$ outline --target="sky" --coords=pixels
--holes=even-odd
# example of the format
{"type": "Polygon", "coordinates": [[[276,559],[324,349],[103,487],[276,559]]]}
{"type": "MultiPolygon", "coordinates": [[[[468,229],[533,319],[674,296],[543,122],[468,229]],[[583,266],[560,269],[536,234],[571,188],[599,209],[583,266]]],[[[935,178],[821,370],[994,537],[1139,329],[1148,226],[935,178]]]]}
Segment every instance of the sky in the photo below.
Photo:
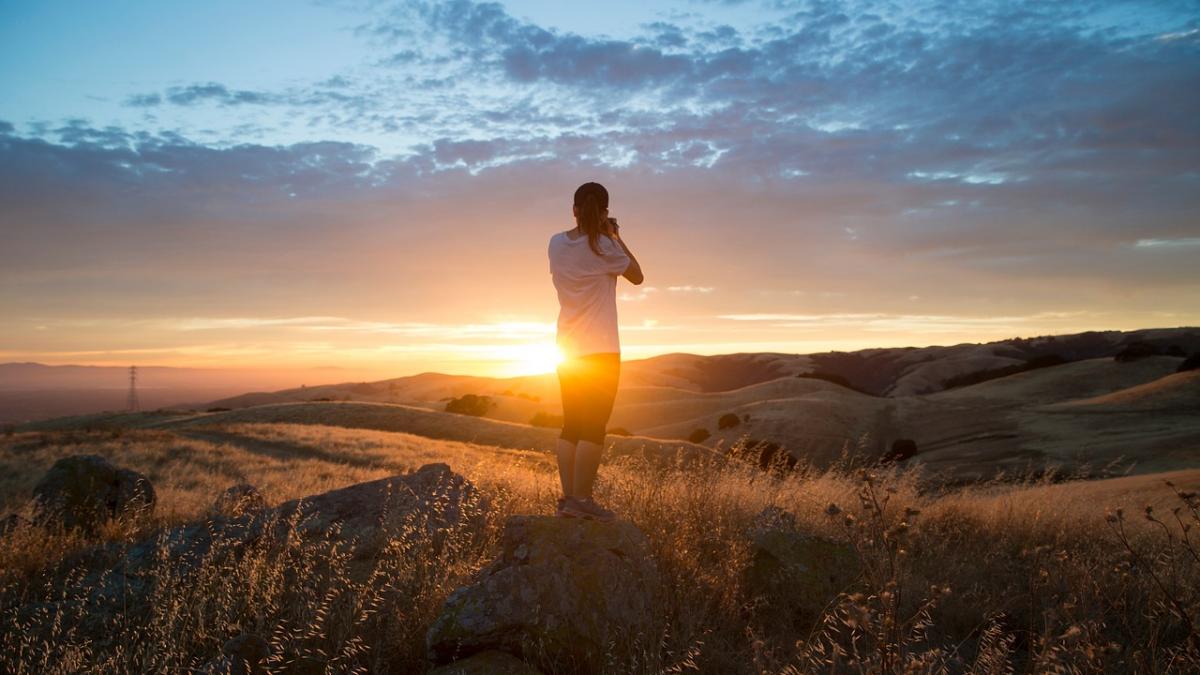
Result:
{"type": "Polygon", "coordinates": [[[591,179],[607,185],[623,236],[646,272],[643,286],[618,282],[622,353],[627,360],[665,353],[806,352],[970,342],[1095,330],[1200,325],[1200,2],[711,1],[570,3],[446,1],[2,2],[0,10],[0,361],[284,369],[299,379],[379,379],[429,371],[506,376],[551,369],[557,304],[545,252],[550,235],[570,227],[573,189],[591,179]]]}

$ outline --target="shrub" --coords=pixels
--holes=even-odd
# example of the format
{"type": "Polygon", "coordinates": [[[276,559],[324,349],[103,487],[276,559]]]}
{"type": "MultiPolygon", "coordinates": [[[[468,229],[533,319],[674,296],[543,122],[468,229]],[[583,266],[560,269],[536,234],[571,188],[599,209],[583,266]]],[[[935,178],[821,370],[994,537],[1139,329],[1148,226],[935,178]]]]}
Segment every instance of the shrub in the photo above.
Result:
{"type": "Polygon", "coordinates": [[[544,412],[538,412],[530,419],[530,424],[535,427],[558,428],[562,428],[563,424],[563,416],[544,412]]]}
{"type": "Polygon", "coordinates": [[[610,435],[621,436],[631,436],[632,434],[629,430],[623,427],[613,427],[608,429],[606,433],[610,435]]]}
{"type": "Polygon", "coordinates": [[[12,437],[15,433],[16,428],[15,424],[10,423],[3,425],[3,435],[6,437],[12,437]]]}
{"type": "Polygon", "coordinates": [[[881,463],[893,463],[907,460],[917,455],[918,451],[915,441],[911,439],[897,439],[892,442],[889,452],[885,453],[881,459],[881,463]]]}
{"type": "Polygon", "coordinates": [[[1183,372],[1198,369],[1200,369],[1200,350],[1185,359],[1179,366],[1176,372],[1183,372]]]}
{"type": "Polygon", "coordinates": [[[472,394],[466,394],[460,397],[451,400],[446,404],[445,411],[454,413],[475,416],[484,416],[492,406],[491,397],[472,394]]]}
{"type": "Polygon", "coordinates": [[[208,408],[206,412],[212,413],[223,412],[231,411],[231,408],[227,407],[221,407],[214,407],[208,408]]]}
{"type": "Polygon", "coordinates": [[[712,435],[710,433],[706,428],[701,427],[693,430],[688,436],[688,440],[693,443],[701,443],[712,435]]]}
{"type": "Polygon", "coordinates": [[[719,418],[717,426],[721,430],[737,427],[741,421],[737,414],[731,413],[726,413],[719,418]]]}
{"type": "Polygon", "coordinates": [[[1171,344],[1162,354],[1169,356],[1181,357],[1185,357],[1188,355],[1185,351],[1180,345],[1176,344],[1171,344]]]}
{"type": "Polygon", "coordinates": [[[1141,341],[1135,341],[1130,343],[1113,357],[1116,362],[1130,362],[1153,356],[1159,355],[1159,351],[1157,347],[1149,343],[1141,341]]]}

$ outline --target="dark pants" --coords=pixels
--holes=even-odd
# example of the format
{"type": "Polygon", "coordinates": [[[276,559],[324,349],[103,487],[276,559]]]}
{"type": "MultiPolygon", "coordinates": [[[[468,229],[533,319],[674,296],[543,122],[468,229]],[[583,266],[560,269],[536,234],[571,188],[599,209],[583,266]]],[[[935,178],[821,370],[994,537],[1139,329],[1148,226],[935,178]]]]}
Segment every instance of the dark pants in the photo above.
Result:
{"type": "Polygon", "coordinates": [[[602,445],[606,431],[606,426],[611,415],[619,378],[620,353],[594,353],[567,359],[556,367],[560,383],[564,423],[560,438],[571,442],[586,441],[602,445]]]}

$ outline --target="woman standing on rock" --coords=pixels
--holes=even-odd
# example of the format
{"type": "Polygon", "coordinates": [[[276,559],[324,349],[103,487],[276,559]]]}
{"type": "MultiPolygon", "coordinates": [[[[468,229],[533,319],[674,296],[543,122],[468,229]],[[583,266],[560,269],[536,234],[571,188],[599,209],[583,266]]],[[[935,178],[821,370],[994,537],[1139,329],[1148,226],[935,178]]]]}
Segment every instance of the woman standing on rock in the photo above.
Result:
{"type": "Polygon", "coordinates": [[[552,235],[548,249],[550,270],[560,305],[557,327],[557,343],[564,359],[557,369],[560,384],[564,422],[557,446],[557,457],[563,496],[558,499],[558,516],[611,520],[614,513],[595,503],[591,493],[600,462],[606,427],[612,411],[619,378],[620,358],[615,291],[618,275],[637,285],[645,280],[639,264],[621,238],[616,220],[608,216],[609,194],[600,183],[590,182],[581,185],[574,194],[573,213],[577,227],[552,235]]]}

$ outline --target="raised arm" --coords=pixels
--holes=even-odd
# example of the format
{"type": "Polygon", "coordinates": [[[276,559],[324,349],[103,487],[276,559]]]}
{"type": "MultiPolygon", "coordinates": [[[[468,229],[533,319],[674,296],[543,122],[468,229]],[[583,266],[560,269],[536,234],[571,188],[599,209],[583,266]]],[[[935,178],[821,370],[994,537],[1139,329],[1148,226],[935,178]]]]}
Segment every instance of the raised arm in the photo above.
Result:
{"type": "Polygon", "coordinates": [[[639,285],[643,283],[644,277],[642,270],[639,263],[620,236],[618,231],[614,228],[612,235],[613,240],[618,243],[630,260],[630,263],[622,275],[634,285],[639,285]]]}

